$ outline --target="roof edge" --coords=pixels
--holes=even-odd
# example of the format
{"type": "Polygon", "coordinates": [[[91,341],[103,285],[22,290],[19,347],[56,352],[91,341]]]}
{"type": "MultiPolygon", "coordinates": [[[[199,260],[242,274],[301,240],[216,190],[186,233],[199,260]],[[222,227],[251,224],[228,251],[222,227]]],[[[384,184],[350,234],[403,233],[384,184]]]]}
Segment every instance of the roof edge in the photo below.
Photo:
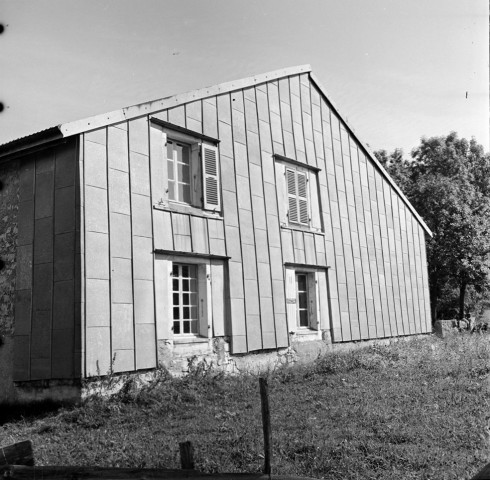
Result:
{"type": "Polygon", "coordinates": [[[264,83],[288,76],[311,72],[311,66],[307,64],[299,66],[285,68],[266,73],[256,75],[233,81],[223,83],[213,86],[190,91],[131,106],[104,114],[94,116],[80,120],[66,123],[59,126],[64,137],[85,132],[106,126],[153,113],[170,108],[178,106],[184,103],[195,101],[264,83]]]}
{"type": "Polygon", "coordinates": [[[42,146],[51,142],[63,139],[63,135],[59,127],[61,126],[54,126],[56,127],[51,127],[36,133],[19,138],[6,143],[0,146],[0,160],[1,160],[22,154],[31,149],[42,146]]]}
{"type": "Polygon", "coordinates": [[[372,151],[359,137],[355,132],[354,128],[352,127],[340,112],[337,106],[332,102],[327,94],[326,90],[315,75],[310,71],[309,75],[311,79],[331,106],[338,116],[368,155],[391,185],[402,199],[428,234],[433,238],[433,233],[419,214],[386,170],[378,160],[372,151]]]}

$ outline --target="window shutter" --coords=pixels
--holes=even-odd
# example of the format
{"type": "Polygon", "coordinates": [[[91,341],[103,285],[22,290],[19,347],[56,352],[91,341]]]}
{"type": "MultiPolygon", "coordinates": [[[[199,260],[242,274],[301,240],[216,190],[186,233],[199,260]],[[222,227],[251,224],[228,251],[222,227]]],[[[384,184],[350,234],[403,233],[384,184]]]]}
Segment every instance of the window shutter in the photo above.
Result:
{"type": "Polygon", "coordinates": [[[152,204],[159,204],[166,203],[168,199],[168,187],[167,164],[166,146],[167,136],[161,127],[153,125],[150,129],[150,153],[151,175],[151,182],[152,204]]]}
{"type": "Polygon", "coordinates": [[[295,170],[286,169],[287,197],[288,195],[288,213],[289,221],[294,223],[298,223],[298,204],[297,199],[296,178],[296,174],[295,170]]]}
{"type": "Polygon", "coordinates": [[[318,304],[317,299],[317,287],[316,274],[311,272],[308,276],[308,300],[309,304],[308,307],[308,311],[309,325],[311,329],[318,330],[319,328],[318,304]]]}
{"type": "MultiPolygon", "coordinates": [[[[287,185],[285,169],[285,165],[279,162],[275,162],[275,177],[277,180],[276,184],[278,201],[278,206],[279,220],[281,225],[286,226],[288,223],[288,208],[287,189],[287,185]]],[[[267,189],[266,194],[267,196],[267,189]]]]}
{"type": "Polygon", "coordinates": [[[288,322],[288,332],[296,332],[297,328],[297,316],[296,283],[295,269],[286,268],[286,273],[285,284],[286,296],[287,322],[288,322]]]}
{"type": "Polygon", "coordinates": [[[212,210],[221,211],[220,194],[219,174],[218,151],[216,146],[207,145],[203,143],[201,152],[203,176],[203,187],[204,209],[212,210]]]}
{"type": "Polygon", "coordinates": [[[198,280],[198,297],[199,301],[198,324],[198,335],[208,338],[210,334],[209,327],[208,329],[210,319],[209,312],[210,307],[209,300],[208,273],[206,264],[200,264],[197,266],[198,280]]]}
{"type": "Polygon", "coordinates": [[[298,195],[298,207],[299,223],[303,225],[308,225],[309,223],[308,201],[307,198],[307,180],[305,172],[297,172],[298,195]]]}

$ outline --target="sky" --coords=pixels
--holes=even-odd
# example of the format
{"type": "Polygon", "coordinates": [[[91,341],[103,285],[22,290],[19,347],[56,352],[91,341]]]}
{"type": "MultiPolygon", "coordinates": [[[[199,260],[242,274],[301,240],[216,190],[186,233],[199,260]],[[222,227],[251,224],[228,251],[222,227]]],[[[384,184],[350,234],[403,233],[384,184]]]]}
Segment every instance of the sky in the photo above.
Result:
{"type": "Polygon", "coordinates": [[[487,0],[134,0],[0,0],[0,22],[6,26],[0,37],[0,100],[6,107],[0,115],[0,144],[52,126],[183,92],[296,65],[309,64],[334,103],[361,139],[374,150],[402,148],[407,156],[423,137],[440,136],[456,130],[460,137],[474,138],[489,152],[489,5],[487,0]]]}

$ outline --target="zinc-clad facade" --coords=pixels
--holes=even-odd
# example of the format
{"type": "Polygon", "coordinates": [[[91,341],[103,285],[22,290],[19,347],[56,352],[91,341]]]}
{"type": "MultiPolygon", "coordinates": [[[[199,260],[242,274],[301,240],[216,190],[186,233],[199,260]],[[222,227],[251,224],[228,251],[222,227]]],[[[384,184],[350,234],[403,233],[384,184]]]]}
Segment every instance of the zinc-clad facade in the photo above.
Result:
{"type": "Polygon", "coordinates": [[[290,347],[298,340],[346,342],[431,332],[425,244],[426,226],[387,175],[339,115],[308,68],[299,67],[141,105],[117,114],[99,117],[89,126],[84,122],[59,127],[68,142],[21,159],[20,204],[26,214],[19,232],[15,326],[16,380],[72,378],[115,372],[153,369],[169,348],[207,341],[211,350],[217,337],[230,346],[231,355],[290,347]],[[213,184],[203,180],[202,145],[217,154],[213,184]],[[166,152],[169,142],[189,151],[174,165],[166,152]],[[218,208],[204,208],[209,186],[217,184],[218,208]],[[177,310],[188,312],[189,320],[176,320],[177,310]],[[172,195],[189,195],[190,201],[173,201],[172,195]],[[190,192],[182,178],[190,178],[190,192]],[[173,193],[174,183],[181,193],[173,193]]]}

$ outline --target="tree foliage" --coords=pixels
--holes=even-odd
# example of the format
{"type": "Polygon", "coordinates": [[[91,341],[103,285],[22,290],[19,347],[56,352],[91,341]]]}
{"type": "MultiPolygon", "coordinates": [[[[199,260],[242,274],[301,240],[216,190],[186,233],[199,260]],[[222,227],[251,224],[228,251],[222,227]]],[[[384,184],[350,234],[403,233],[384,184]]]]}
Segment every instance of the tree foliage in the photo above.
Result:
{"type": "Polygon", "coordinates": [[[479,293],[487,289],[489,285],[490,263],[490,156],[485,154],[482,146],[473,139],[469,141],[453,132],[446,136],[427,138],[422,138],[419,146],[412,151],[412,160],[404,160],[402,150],[395,150],[390,156],[383,150],[374,154],[389,172],[432,231],[433,238],[427,237],[427,253],[433,322],[437,319],[438,308],[444,300],[443,296],[449,291],[457,289],[459,298],[459,317],[463,317],[466,289],[470,286],[479,293]]]}

